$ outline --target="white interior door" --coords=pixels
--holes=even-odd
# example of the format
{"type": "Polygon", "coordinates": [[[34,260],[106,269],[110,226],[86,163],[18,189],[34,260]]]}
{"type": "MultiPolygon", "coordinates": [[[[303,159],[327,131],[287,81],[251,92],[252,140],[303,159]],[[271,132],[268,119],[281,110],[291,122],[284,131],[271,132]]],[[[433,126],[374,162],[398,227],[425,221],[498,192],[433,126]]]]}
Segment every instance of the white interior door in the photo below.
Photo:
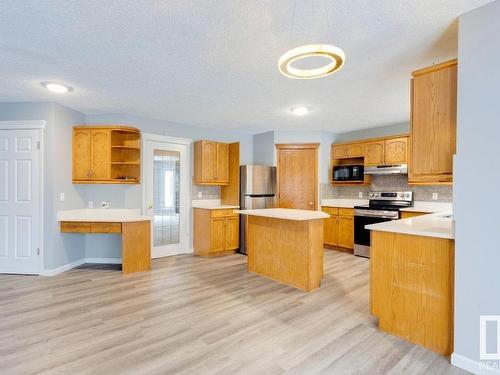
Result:
{"type": "Polygon", "coordinates": [[[188,239],[189,231],[189,209],[188,204],[189,200],[188,155],[188,145],[146,139],[144,150],[145,207],[146,212],[152,219],[152,239],[153,245],[152,258],[156,258],[190,252],[188,239]]]}
{"type": "Polygon", "coordinates": [[[0,130],[0,273],[38,274],[41,269],[41,257],[40,253],[41,243],[41,188],[40,184],[41,169],[40,130],[0,130]]]}

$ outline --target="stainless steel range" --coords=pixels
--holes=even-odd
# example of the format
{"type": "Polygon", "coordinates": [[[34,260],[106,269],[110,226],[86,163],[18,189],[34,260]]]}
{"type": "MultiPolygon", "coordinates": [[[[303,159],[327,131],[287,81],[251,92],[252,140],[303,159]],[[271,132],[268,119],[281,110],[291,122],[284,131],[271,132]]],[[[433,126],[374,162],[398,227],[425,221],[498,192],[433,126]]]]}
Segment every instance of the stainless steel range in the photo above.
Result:
{"type": "Polygon", "coordinates": [[[369,205],[365,206],[355,206],[354,215],[354,254],[363,257],[370,257],[370,231],[364,228],[366,225],[400,219],[400,209],[413,206],[413,194],[410,190],[403,192],[369,192],[369,205]]]}

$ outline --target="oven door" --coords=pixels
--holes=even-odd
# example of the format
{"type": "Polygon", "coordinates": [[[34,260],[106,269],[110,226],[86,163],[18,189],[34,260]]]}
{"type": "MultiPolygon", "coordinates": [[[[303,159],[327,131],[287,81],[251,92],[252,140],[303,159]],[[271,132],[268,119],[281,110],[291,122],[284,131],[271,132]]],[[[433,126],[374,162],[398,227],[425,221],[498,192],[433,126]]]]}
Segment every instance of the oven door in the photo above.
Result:
{"type": "Polygon", "coordinates": [[[395,219],[377,217],[355,216],[354,219],[354,254],[359,256],[368,257],[369,259],[370,253],[370,230],[364,228],[366,225],[384,222],[393,220],[395,219]]]}

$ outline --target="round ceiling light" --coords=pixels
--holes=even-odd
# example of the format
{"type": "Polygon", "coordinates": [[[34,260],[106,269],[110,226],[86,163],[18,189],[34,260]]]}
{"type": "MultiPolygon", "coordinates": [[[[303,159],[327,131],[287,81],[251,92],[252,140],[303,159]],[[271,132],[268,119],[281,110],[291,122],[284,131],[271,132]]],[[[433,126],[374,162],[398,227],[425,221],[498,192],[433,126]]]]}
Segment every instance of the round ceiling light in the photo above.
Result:
{"type": "Polygon", "coordinates": [[[279,58],[279,69],[281,73],[288,77],[296,79],[313,79],[323,77],[333,73],[341,69],[345,61],[345,54],[341,49],[332,45],[324,44],[312,44],[308,45],[305,45],[289,50],[279,58]],[[322,57],[327,58],[331,61],[325,65],[318,68],[308,69],[302,69],[292,66],[292,63],[312,57],[322,57]]]}
{"type": "Polygon", "coordinates": [[[296,106],[298,107],[293,107],[289,110],[295,115],[301,116],[307,114],[309,111],[310,110],[306,107],[300,106],[296,106]]]}
{"type": "Polygon", "coordinates": [[[52,82],[43,82],[40,84],[48,90],[55,93],[66,93],[72,91],[73,89],[69,86],[58,83],[52,82]]]}

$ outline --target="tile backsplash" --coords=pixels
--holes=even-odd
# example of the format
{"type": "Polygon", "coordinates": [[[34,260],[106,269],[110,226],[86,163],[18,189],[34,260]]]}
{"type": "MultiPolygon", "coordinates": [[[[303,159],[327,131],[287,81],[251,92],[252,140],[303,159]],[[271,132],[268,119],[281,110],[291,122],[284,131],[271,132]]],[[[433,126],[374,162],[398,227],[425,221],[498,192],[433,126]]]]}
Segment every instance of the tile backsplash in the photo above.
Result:
{"type": "Polygon", "coordinates": [[[204,186],[200,185],[192,184],[192,199],[220,199],[220,186],[204,186]],[[201,192],[201,196],[197,196],[199,192],[201,192]]]}
{"type": "Polygon", "coordinates": [[[391,191],[414,191],[414,200],[419,201],[433,201],[432,197],[433,193],[437,193],[438,197],[437,202],[452,202],[452,186],[408,186],[408,179],[406,175],[373,175],[371,186],[333,186],[328,183],[322,183],[320,187],[321,199],[342,198],[359,198],[359,192],[363,192],[363,198],[368,198],[368,191],[380,191],[384,190],[391,191]]]}

